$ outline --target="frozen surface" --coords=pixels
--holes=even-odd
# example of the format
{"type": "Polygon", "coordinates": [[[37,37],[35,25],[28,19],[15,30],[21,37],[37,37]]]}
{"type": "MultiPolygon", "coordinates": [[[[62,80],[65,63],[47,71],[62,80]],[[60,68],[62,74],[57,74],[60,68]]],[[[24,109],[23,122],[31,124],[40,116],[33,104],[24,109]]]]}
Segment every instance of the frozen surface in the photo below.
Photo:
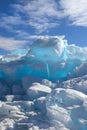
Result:
{"type": "Polygon", "coordinates": [[[74,45],[69,45],[63,36],[58,36],[50,37],[42,37],[38,39],[31,45],[29,49],[15,50],[9,54],[5,56],[0,56],[0,130],[87,130],[87,47],[82,48],[74,45]]]}

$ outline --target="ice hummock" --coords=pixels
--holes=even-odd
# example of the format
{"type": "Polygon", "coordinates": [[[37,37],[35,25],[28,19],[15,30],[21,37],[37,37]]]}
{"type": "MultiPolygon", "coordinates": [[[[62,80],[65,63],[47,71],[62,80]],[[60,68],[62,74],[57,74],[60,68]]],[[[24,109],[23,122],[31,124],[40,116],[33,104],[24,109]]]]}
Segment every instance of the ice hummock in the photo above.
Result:
{"type": "Polygon", "coordinates": [[[5,78],[10,80],[22,80],[20,79],[27,75],[37,76],[43,78],[45,78],[51,80],[65,79],[69,78],[69,76],[70,74],[74,76],[75,78],[75,69],[85,62],[87,62],[87,48],[83,48],[73,45],[69,45],[65,39],[61,36],[50,36],[52,37],[45,36],[47,37],[40,38],[35,41],[29,48],[28,50],[17,50],[8,55],[0,57],[0,78],[4,79],[5,78]],[[13,79],[12,78],[13,76],[13,79]]]}

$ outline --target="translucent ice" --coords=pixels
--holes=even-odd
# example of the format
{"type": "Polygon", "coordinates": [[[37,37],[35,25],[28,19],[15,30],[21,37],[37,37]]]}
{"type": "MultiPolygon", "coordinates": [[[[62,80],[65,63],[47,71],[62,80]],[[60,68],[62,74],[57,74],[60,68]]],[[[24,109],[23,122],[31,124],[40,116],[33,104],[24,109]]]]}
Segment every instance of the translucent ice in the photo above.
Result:
{"type": "MultiPolygon", "coordinates": [[[[75,78],[76,76],[75,71],[77,67],[78,67],[85,62],[87,62],[87,48],[83,48],[73,45],[68,45],[67,41],[65,40],[63,36],[57,36],[49,37],[47,36],[42,38],[42,37],[38,39],[32,44],[28,50],[23,49],[21,50],[16,50],[10,54],[6,56],[1,56],[0,59],[0,78],[9,81],[13,82],[13,80],[17,82],[21,81],[22,78],[27,75],[30,75],[42,78],[51,79],[49,80],[65,79],[69,78],[70,74],[71,73],[75,78]]],[[[84,71],[82,75],[86,74],[84,73],[84,71]]],[[[81,70],[80,68],[79,70],[81,70]]]]}

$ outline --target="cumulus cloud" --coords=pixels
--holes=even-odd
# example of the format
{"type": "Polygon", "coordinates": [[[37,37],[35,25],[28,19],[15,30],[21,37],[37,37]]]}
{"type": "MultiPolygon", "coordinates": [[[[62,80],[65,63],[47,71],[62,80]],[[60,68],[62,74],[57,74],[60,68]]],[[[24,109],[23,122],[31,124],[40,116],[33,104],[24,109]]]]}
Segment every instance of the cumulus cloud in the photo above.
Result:
{"type": "Polygon", "coordinates": [[[9,50],[10,51],[15,49],[22,48],[26,43],[26,41],[21,40],[23,41],[19,40],[17,40],[13,38],[8,38],[0,36],[0,48],[8,51],[9,50]]]}

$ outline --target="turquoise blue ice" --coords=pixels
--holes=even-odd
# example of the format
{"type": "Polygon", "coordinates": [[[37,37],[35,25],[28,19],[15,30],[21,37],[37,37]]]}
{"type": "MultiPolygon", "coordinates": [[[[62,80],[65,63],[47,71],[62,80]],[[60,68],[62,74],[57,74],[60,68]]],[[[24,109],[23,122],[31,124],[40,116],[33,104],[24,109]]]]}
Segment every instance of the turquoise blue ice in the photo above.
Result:
{"type": "Polygon", "coordinates": [[[0,64],[0,78],[13,81],[11,80],[18,80],[20,81],[24,76],[28,75],[37,76],[35,77],[45,78],[50,80],[67,79],[72,75],[76,76],[75,73],[76,68],[80,66],[83,63],[87,61],[87,49],[85,46],[84,48],[73,45],[70,45],[66,42],[68,41],[63,38],[65,37],[60,36],[48,37],[48,36],[46,37],[37,39],[29,48],[28,50],[24,49],[20,50],[15,50],[10,54],[6,56],[1,57],[0,64]]]}

